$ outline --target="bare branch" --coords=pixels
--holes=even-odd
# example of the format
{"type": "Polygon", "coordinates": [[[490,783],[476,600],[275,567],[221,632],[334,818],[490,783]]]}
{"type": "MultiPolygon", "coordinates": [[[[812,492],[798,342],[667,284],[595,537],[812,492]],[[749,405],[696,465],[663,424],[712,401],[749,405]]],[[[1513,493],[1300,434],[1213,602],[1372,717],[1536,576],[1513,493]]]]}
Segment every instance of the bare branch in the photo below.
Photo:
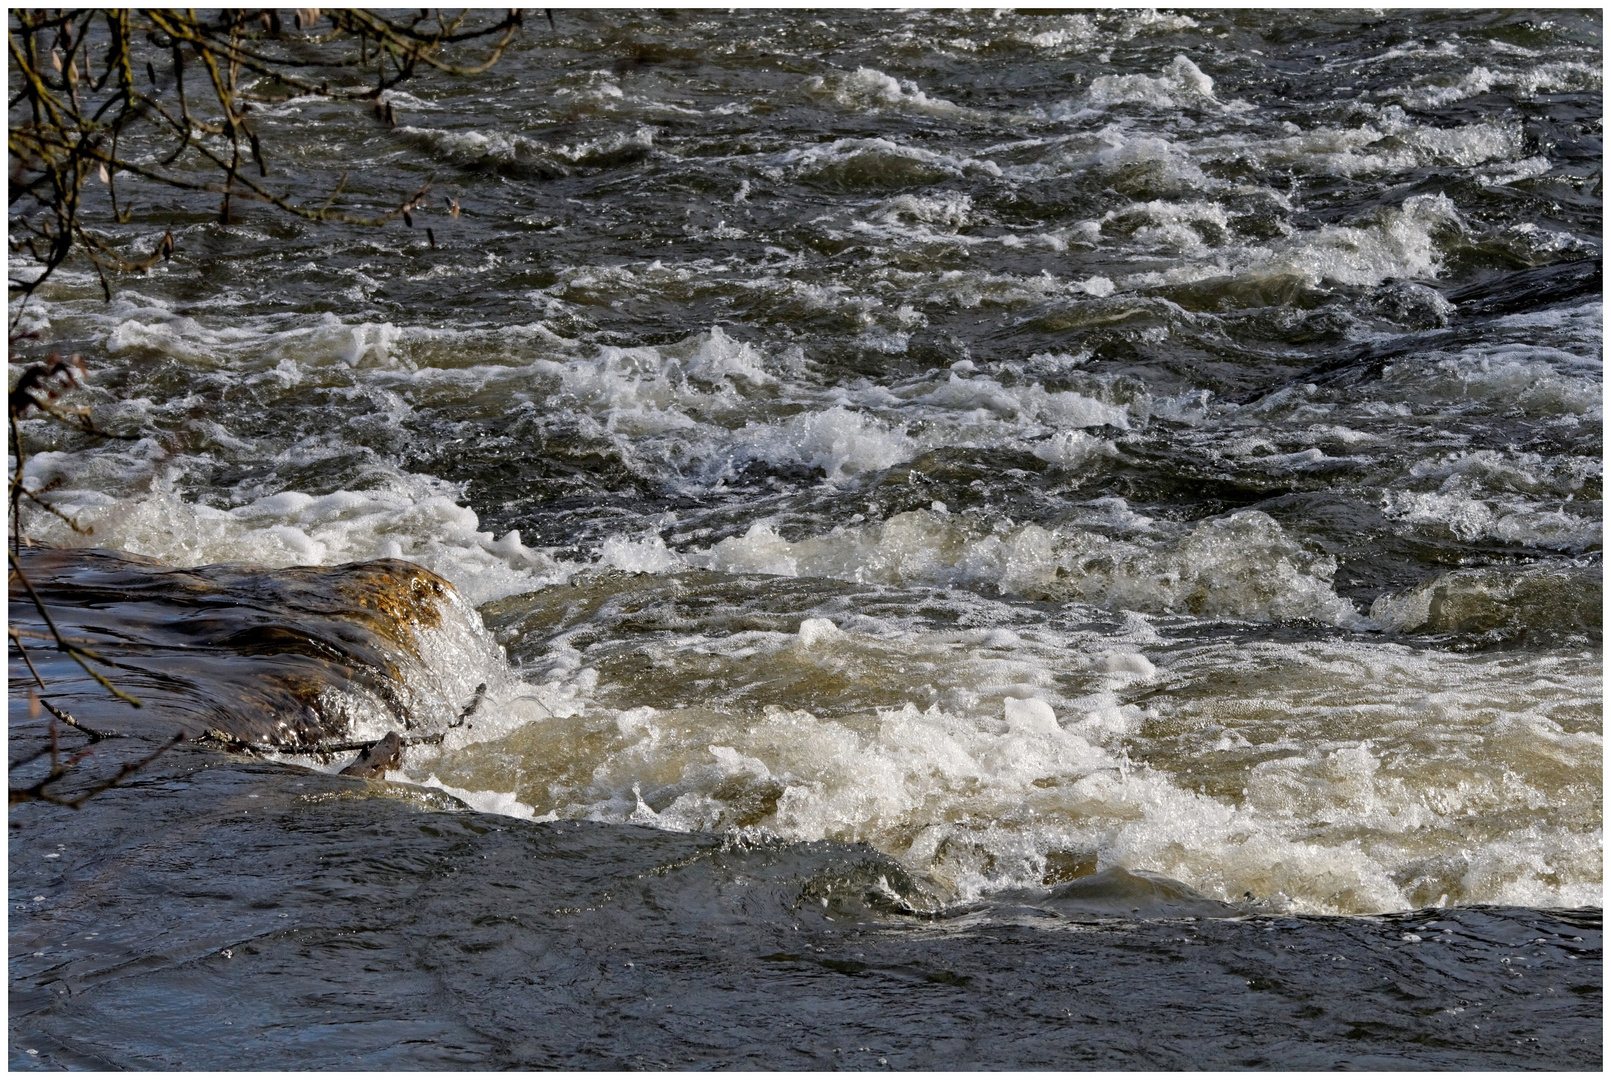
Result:
{"type": "Polygon", "coordinates": [[[35,608],[49,629],[60,651],[65,652],[92,678],[115,697],[135,707],[144,707],[140,700],[116,687],[103,675],[90,666],[89,661],[94,660],[105,663],[99,655],[90,650],[74,645],[63,636],[31,582],[21,568],[15,552],[8,552],[12,576],[22,584],[29,595],[35,608]]]}
{"type": "Polygon", "coordinates": [[[34,278],[9,282],[12,293],[21,296],[13,326],[33,294],[76,252],[89,260],[108,298],[113,288],[109,273],[141,272],[175,251],[171,231],[148,259],[124,259],[85,229],[85,184],[106,183],[113,223],[129,220],[116,183],[122,173],[177,191],[214,194],[221,198],[220,217],[232,220],[239,202],[260,202],[307,220],[378,226],[402,216],[411,223],[424,189],[383,214],[363,216],[334,208],[345,181],[319,205],[266,186],[269,153],[247,117],[249,99],[276,100],[299,96],[371,102],[383,123],[396,125],[395,107],[381,95],[424,68],[459,77],[481,73],[497,63],[523,27],[523,13],[511,8],[493,17],[425,12],[405,19],[362,9],[298,9],[288,30],[279,12],[229,8],[208,17],[189,9],[81,9],[64,13],[14,8],[8,25],[13,111],[27,110],[9,129],[13,250],[27,251],[40,265],[34,278]],[[131,161],[119,148],[135,128],[174,135],[172,147],[158,160],[131,161]],[[242,77],[260,79],[285,93],[266,99],[242,84],[242,77]],[[319,72],[346,72],[363,80],[334,86],[319,72]],[[204,102],[185,69],[199,64],[204,102]],[[157,58],[172,74],[167,86],[159,83],[157,58]],[[228,139],[226,153],[206,143],[207,137],[228,139]],[[135,71],[144,68],[149,89],[136,88],[135,71]],[[216,108],[221,120],[215,124],[199,116],[216,108]],[[466,59],[464,49],[479,46],[480,56],[466,59]],[[255,179],[242,172],[248,161],[255,165],[255,179]]]}

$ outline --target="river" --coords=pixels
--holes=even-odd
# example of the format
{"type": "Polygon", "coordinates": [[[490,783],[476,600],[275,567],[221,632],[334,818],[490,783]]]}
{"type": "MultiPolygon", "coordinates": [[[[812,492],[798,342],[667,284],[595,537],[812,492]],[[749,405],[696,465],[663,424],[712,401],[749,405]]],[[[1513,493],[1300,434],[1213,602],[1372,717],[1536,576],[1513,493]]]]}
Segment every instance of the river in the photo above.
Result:
{"type": "MultiPolygon", "coordinates": [[[[272,569],[403,558],[452,584],[384,695],[353,681],[319,690],[352,739],[430,728],[370,799],[291,746],[252,762],[188,748],[77,813],[35,806],[12,812],[12,1061],[220,1068],[261,1046],[273,1067],[734,1064],[755,1067],[1598,1067],[1602,880],[1601,20],[1595,11],[556,12],[485,76],[420,78],[389,94],[395,128],[354,107],[296,99],[255,113],[273,175],[307,195],[335,187],[375,208],[432,184],[410,227],[309,226],[260,209],[220,226],[215,208],[132,190],[131,253],[172,229],[176,256],[103,300],[93,275],[65,269],[26,307],[14,363],[54,349],[85,354],[96,424],[138,439],[93,440],[30,420],[27,476],[91,534],[35,511],[26,531],[46,544],[119,550],[185,569],[232,562],[272,569]],[[286,1018],[320,996],[392,1015],[314,1037],[286,1018]],[[317,989],[343,935],[369,934],[376,975],[317,989]],[[223,964],[255,964],[250,1000],[223,964]]],[[[12,722],[26,709],[13,649],[12,722]]]]}

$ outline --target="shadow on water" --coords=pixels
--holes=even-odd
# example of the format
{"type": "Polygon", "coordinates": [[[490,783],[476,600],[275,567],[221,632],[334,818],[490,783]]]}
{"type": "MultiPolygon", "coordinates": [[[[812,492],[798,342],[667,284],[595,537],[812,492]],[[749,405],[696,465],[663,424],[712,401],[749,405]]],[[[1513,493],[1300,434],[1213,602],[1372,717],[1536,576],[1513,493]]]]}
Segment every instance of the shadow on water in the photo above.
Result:
{"type": "Polygon", "coordinates": [[[1600,910],[1446,909],[1372,917],[1316,918],[1241,913],[1144,874],[1114,871],[952,912],[941,910],[899,866],[865,846],[763,843],[584,822],[535,823],[469,812],[438,792],[341,778],[185,748],[135,784],[106,793],[77,813],[36,804],[14,810],[10,840],[12,1067],[164,1068],[709,1067],[772,1068],[1598,1068],[1601,1061],[1600,910]]]}

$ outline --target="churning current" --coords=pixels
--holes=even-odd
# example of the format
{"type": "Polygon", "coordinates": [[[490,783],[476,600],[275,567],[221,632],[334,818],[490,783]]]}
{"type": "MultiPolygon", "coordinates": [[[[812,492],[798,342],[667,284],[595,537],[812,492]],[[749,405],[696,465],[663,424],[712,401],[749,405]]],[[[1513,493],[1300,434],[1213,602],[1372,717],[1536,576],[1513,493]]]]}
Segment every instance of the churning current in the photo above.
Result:
{"type": "MultiPolygon", "coordinates": [[[[223,227],[214,208],[141,200],[123,235],[132,253],[172,228],[177,255],[104,301],[92,276],[64,272],[27,306],[19,329],[89,358],[96,423],[138,441],[74,441],[31,420],[30,437],[57,440],[26,469],[91,536],[36,513],[26,530],[54,544],[121,548],[184,566],[241,561],[271,568],[401,556],[441,573],[458,597],[420,649],[445,701],[489,687],[474,723],[410,750],[394,779],[439,788],[485,811],[796,841],[866,841],[948,903],[1049,886],[1117,867],[1172,877],[1211,898],[1293,913],[1361,913],[1450,905],[1584,906],[1601,903],[1601,44],[1598,12],[1296,12],[564,12],[539,21],[487,76],[418,79],[389,94],[395,128],[359,109],[298,99],[254,113],[274,177],[308,194],[337,186],[377,208],[433,184],[412,228],[313,227],[258,209],[223,227]]],[[[353,690],[355,735],[378,737],[395,719],[353,690]]]]}

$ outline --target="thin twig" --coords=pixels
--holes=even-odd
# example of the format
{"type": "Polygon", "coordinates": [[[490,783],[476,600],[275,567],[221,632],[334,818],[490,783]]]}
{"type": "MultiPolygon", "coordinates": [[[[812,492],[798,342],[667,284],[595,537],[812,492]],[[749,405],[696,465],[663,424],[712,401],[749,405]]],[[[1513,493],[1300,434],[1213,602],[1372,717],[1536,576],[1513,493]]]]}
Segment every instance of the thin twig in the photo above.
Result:
{"type": "Polygon", "coordinates": [[[92,728],[78,720],[65,710],[61,709],[44,697],[38,697],[39,703],[61,721],[83,732],[90,737],[90,742],[94,743],[111,738],[121,738],[126,737],[119,733],[111,732],[105,732],[92,728]]]}
{"type": "MultiPolygon", "coordinates": [[[[138,272],[173,251],[171,239],[148,259],[127,260],[86,230],[82,210],[85,185],[99,179],[108,185],[114,222],[123,222],[126,210],[115,183],[120,172],[175,190],[221,195],[226,218],[238,199],[262,202],[309,220],[339,220],[376,226],[413,213],[423,191],[376,218],[332,211],[343,184],[318,208],[257,182],[270,174],[264,147],[246,116],[250,101],[304,96],[381,103],[383,93],[426,68],[454,76],[476,75],[498,63],[524,24],[521,11],[510,8],[493,21],[469,26],[466,15],[424,14],[406,20],[363,9],[325,9],[317,21],[328,22],[329,32],[287,34],[278,13],[228,9],[212,17],[181,9],[81,10],[61,14],[13,9],[8,44],[14,76],[8,144],[13,164],[11,233],[13,250],[29,252],[40,265],[32,280],[12,279],[9,287],[22,298],[12,322],[17,325],[29,299],[75,251],[85,255],[108,297],[113,287],[107,271],[138,272]],[[139,124],[174,133],[175,142],[160,158],[131,161],[120,154],[124,134],[139,124]],[[335,68],[361,76],[358,85],[313,81],[312,70],[335,68]],[[105,57],[98,65],[88,51],[89,29],[99,18],[104,24],[105,57]],[[447,52],[474,43],[486,43],[479,61],[465,63],[447,52]],[[277,91],[268,97],[240,83],[243,76],[259,78],[277,91]],[[154,60],[164,55],[171,66],[172,80],[159,84],[154,60]],[[206,77],[186,81],[187,55],[206,77]],[[228,139],[228,152],[220,155],[206,139],[228,139]],[[242,173],[248,151],[259,178],[242,173]],[[143,67],[150,87],[137,86],[134,72],[143,67]],[[269,43],[289,40],[302,56],[269,43]],[[220,123],[201,119],[216,108],[220,123]],[[195,163],[214,178],[197,178],[195,163]]],[[[383,102],[382,120],[395,125],[393,105],[383,102]]]]}
{"type": "Polygon", "coordinates": [[[89,666],[88,659],[106,662],[93,651],[73,645],[62,635],[31,582],[23,571],[15,553],[7,552],[12,572],[28,592],[36,609],[50,630],[59,650],[66,652],[88,674],[114,696],[137,708],[144,706],[140,700],[114,686],[107,678],[89,666]]]}
{"type": "Polygon", "coordinates": [[[8,627],[8,635],[16,646],[25,664],[28,668],[39,688],[44,690],[45,684],[33,664],[19,637],[19,632],[14,628],[8,627]]]}
{"type": "MultiPolygon", "coordinates": [[[[322,757],[337,753],[366,750],[379,743],[382,739],[372,739],[329,743],[322,743],[304,747],[272,747],[274,751],[283,755],[296,756],[318,756],[322,757]]],[[[438,745],[444,740],[445,732],[439,732],[431,735],[415,736],[401,736],[400,740],[403,746],[426,745],[438,745]]]]}
{"type": "Polygon", "coordinates": [[[74,809],[78,809],[92,797],[117,785],[128,776],[150,764],[186,739],[185,732],[180,732],[147,756],[135,762],[126,763],[112,776],[99,782],[70,799],[47,792],[45,788],[56,780],[61,779],[61,775],[52,775],[33,785],[26,787],[9,787],[10,805],[31,801],[41,801],[74,809]]]}

